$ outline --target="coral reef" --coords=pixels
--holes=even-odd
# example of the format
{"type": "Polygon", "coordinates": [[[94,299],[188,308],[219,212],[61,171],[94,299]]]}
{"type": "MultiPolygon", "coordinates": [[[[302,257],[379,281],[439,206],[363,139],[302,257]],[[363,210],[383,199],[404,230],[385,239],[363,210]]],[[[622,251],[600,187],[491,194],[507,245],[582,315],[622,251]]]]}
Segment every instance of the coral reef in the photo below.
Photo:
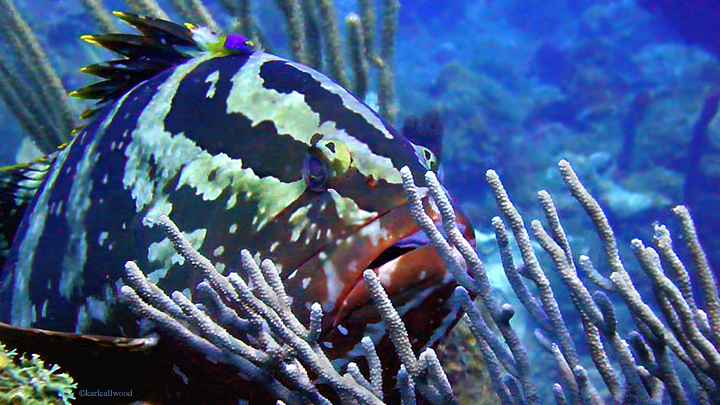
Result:
{"type": "MultiPolygon", "coordinates": [[[[418,22],[407,50],[395,61],[425,71],[410,73],[397,86],[403,111],[426,108],[429,99],[439,104],[451,137],[445,146],[447,186],[462,189],[476,218],[487,218],[494,209],[480,200],[497,198],[521,245],[522,266],[513,264],[507,232],[499,218],[492,220],[506,272],[528,308],[512,316],[507,306],[490,303],[486,323],[500,322],[496,330],[483,328],[479,318],[469,323],[483,337],[476,343],[487,357],[488,371],[503,401],[551,402],[553,394],[575,404],[583,399],[612,401],[635,395],[638,401],[669,397],[681,404],[683,394],[693,403],[717,403],[717,376],[711,366],[719,345],[712,307],[712,285],[686,212],[680,209],[684,242],[690,241],[692,269],[704,269],[702,281],[693,270],[688,271],[710,299],[694,299],[681,267],[667,249],[669,238],[663,227],[656,227],[659,258],[638,241],[631,245],[647,273],[635,274],[631,260],[620,266],[617,254],[630,251],[621,241],[641,222],[663,215],[668,202],[683,200],[682,170],[688,157],[693,115],[700,111],[702,87],[719,77],[717,65],[709,56],[647,37],[648,17],[637,13],[632,2],[608,2],[571,10],[576,25],[563,28],[561,13],[516,14],[508,22],[515,27],[531,26],[532,45],[493,32],[502,25],[475,10],[482,6],[448,4],[429,35],[418,22]],[[620,242],[614,242],[601,212],[578,187],[574,188],[593,217],[607,254],[590,254],[593,229],[572,207],[571,198],[561,195],[553,202],[543,193],[543,210],[529,208],[535,184],[556,185],[547,177],[546,162],[559,156],[571,157],[610,218],[620,242]],[[416,45],[436,44],[437,25],[446,30],[456,8],[476,18],[473,28],[480,39],[467,38],[467,25],[454,45],[449,39],[421,53],[416,45]],[[504,187],[513,191],[516,209],[549,215],[550,236],[534,221],[530,230],[552,258],[534,254],[528,232],[509,203],[504,187]],[[503,187],[491,173],[492,193],[476,196],[477,174],[492,166],[506,179],[503,187]],[[651,303],[649,292],[665,305],[653,315],[636,300],[641,296],[651,303]],[[515,342],[510,325],[529,351],[540,344],[546,353],[531,352],[526,360],[515,342]],[[539,301],[520,285],[524,277],[543,289],[539,301]],[[623,131],[631,157],[617,171],[623,142],[623,131]],[[618,307],[616,329],[611,328],[613,314],[604,296],[608,296],[618,307]],[[679,290],[679,296],[659,271],[661,263],[679,290]],[[437,79],[424,89],[415,83],[420,76],[437,79]],[[592,256],[600,273],[615,273],[611,279],[597,275],[587,258],[592,256]],[[676,376],[668,372],[668,358],[682,369],[676,376]],[[570,236],[564,237],[556,214],[562,215],[570,236]],[[592,357],[584,352],[583,335],[591,340],[592,357]],[[428,68],[430,58],[442,61],[436,72],[428,68]],[[531,335],[534,327],[542,333],[539,344],[531,335]],[[491,336],[500,331],[508,345],[491,336]],[[423,54],[426,59],[411,59],[409,53],[423,54]],[[587,286],[585,292],[578,283],[577,272],[587,286]],[[559,276],[544,263],[562,269],[559,276]],[[611,349],[599,351],[598,340],[611,349]],[[556,375],[564,394],[554,385],[556,375]],[[607,293],[588,293],[594,288],[607,293]],[[627,281],[635,280],[635,290],[627,281]]],[[[279,2],[291,40],[293,58],[321,69],[329,63],[321,47],[320,36],[338,35],[338,31],[319,27],[313,1],[279,2]]],[[[359,22],[347,22],[353,49],[351,87],[372,97],[372,90],[361,90],[370,70],[393,65],[380,62],[376,41],[366,38],[376,31],[369,1],[360,1],[359,22]]],[[[57,134],[67,134],[62,115],[44,111],[18,114],[30,135],[55,127],[38,142],[50,150],[58,145],[57,134]]],[[[240,17],[232,25],[268,48],[274,43],[249,9],[250,2],[223,2],[223,8],[241,7],[227,14],[240,17]]],[[[695,190],[696,205],[687,200],[700,227],[713,223],[717,175],[695,190]]],[[[227,16],[211,16],[194,2],[175,1],[185,5],[170,11],[192,21],[224,25],[230,20],[227,16]]],[[[694,167],[710,174],[717,171],[717,140],[708,136],[694,167]]],[[[168,16],[155,1],[127,1],[136,12],[168,16]]],[[[699,2],[645,1],[640,3],[655,10],[688,7],[699,2]]],[[[402,5],[415,11],[414,21],[423,21],[430,1],[402,5]]],[[[713,238],[705,247],[718,245],[712,230],[703,232],[700,239],[713,238]]],[[[714,37],[693,40],[712,50],[714,37]]],[[[465,289],[472,291],[482,276],[476,276],[465,289]]],[[[511,14],[513,8],[499,3],[502,13],[511,14]]],[[[28,110],[44,104],[33,101],[23,107],[28,110]]],[[[4,72],[15,63],[1,62],[0,67],[4,72]]],[[[467,335],[453,345],[469,345],[467,335]]],[[[493,18],[493,4],[483,4],[493,18]]],[[[487,290],[500,297],[499,291],[491,286],[487,290]]],[[[566,170],[562,176],[576,184],[566,170]]],[[[91,10],[98,3],[86,2],[91,10]]],[[[716,247],[706,251],[717,255],[716,247]]]]}
{"type": "MultiPolygon", "coordinates": [[[[482,261],[457,228],[450,201],[432,171],[425,176],[430,193],[442,214],[443,234],[427,214],[409,170],[402,169],[403,181],[411,207],[411,212],[444,260],[458,283],[454,298],[468,312],[462,317],[474,335],[495,390],[502,404],[547,403],[552,396],[559,403],[663,403],[667,398],[678,404],[720,402],[720,308],[716,283],[700,245],[687,209],[681,206],[673,210],[682,225],[684,239],[693,256],[694,278],[702,299],[695,299],[690,274],[675,252],[666,226],[654,225],[656,250],[634,239],[632,249],[652,283],[654,296],[661,306],[655,313],[637,290],[618,253],[617,241],[601,208],[583,186],[567,161],[560,161],[560,172],[571,193],[589,216],[601,240],[609,270],[599,272],[585,254],[575,258],[551,196],[545,190],[538,193],[550,232],[538,220],[532,221],[531,230],[543,250],[549,254],[564,285],[553,285],[538,259],[523,220],[511,202],[495,171],[487,171],[488,182],[519,246],[524,266],[516,267],[509,245],[509,233],[500,217],[492,218],[505,272],[515,294],[536,325],[534,337],[551,353],[557,364],[557,378],[548,392],[547,379],[537,382],[533,370],[548,368],[530,358],[524,346],[527,336],[520,336],[512,325],[515,309],[492,294],[492,287],[482,261]],[[582,322],[582,337],[573,337],[553,291],[565,287],[582,322]],[[630,311],[636,330],[620,321],[616,306],[622,303],[630,311]],[[468,294],[477,294],[489,318],[486,320],[468,294]],[[592,366],[579,353],[578,344],[587,345],[592,366]],[[599,376],[605,388],[596,388],[595,374],[599,376]],[[677,369],[678,360],[691,375],[677,369]],[[523,279],[530,281],[536,292],[532,292],[523,279]],[[468,274],[463,270],[462,261],[468,265],[468,274]]],[[[182,293],[172,292],[172,299],[149,282],[131,261],[126,267],[129,286],[123,287],[124,297],[137,315],[150,320],[161,330],[211,357],[237,366],[246,378],[269,378],[265,373],[275,375],[270,391],[285,401],[296,401],[295,396],[326,403],[307,377],[309,371],[327,385],[346,403],[378,403],[379,361],[368,347],[369,375],[363,375],[356,366],[348,366],[348,375],[340,376],[315,343],[316,331],[323,313],[315,306],[308,327],[302,326],[284,304],[287,299],[272,262],[255,260],[248,251],[243,252],[243,265],[250,275],[252,289],[237,275],[222,276],[195,251],[166,216],[157,222],[170,238],[177,251],[202,274],[212,303],[196,307],[182,293]],[[253,338],[230,334],[230,325],[251,325],[254,319],[266,327],[242,330],[253,338]],[[266,359],[280,354],[291,355],[280,362],[266,359]],[[268,342],[262,348],[252,347],[254,342],[268,342]]],[[[363,275],[403,363],[399,382],[404,404],[414,391],[403,383],[407,381],[433,403],[455,403],[449,384],[432,350],[415,357],[411,350],[406,330],[371,270],[363,275]]]]}

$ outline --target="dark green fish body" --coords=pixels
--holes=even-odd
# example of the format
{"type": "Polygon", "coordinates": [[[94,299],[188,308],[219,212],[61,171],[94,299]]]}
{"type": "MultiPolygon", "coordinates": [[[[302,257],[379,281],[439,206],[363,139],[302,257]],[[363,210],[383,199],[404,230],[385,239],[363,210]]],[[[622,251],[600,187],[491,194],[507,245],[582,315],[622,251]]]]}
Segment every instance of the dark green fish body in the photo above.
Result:
{"type": "MultiPolygon", "coordinates": [[[[306,321],[310,303],[321,302],[325,311],[324,344],[333,358],[351,358],[362,336],[369,334],[378,342],[386,338],[359,308],[368,304],[356,285],[364,269],[376,268],[399,304],[407,304],[405,315],[427,325],[413,336],[418,347],[434,343],[456,318],[454,309],[442,305],[452,289],[443,265],[428,243],[406,242],[397,252],[380,257],[420,230],[409,215],[398,169],[407,165],[418,180],[431,165],[423,153],[356,97],[320,73],[309,68],[263,52],[244,49],[240,51],[206,51],[155,69],[153,75],[122,91],[112,86],[86,126],[59,152],[21,222],[0,279],[0,320],[17,328],[31,328],[77,335],[76,342],[88,335],[135,338],[147,332],[117,299],[126,261],[134,259],[149,278],[165,291],[177,290],[192,295],[199,280],[153,223],[161,215],[168,215],[186,235],[190,242],[222,272],[238,271],[240,249],[245,248],[275,262],[293,299],[293,310],[306,321]]],[[[171,369],[180,386],[197,384],[197,370],[187,371],[200,360],[174,346],[173,353],[152,361],[164,370],[171,369]]],[[[160,52],[173,46],[170,35],[158,44],[160,52]]],[[[107,47],[109,35],[91,38],[107,47]]],[[[180,394],[180,388],[165,392],[167,399],[180,394]]],[[[193,34],[172,26],[184,39],[193,34]]],[[[122,362],[122,349],[110,358],[122,362]]],[[[136,350],[134,354],[148,361],[149,356],[136,350]]],[[[170,52],[162,61],[174,58],[170,52]]]]}

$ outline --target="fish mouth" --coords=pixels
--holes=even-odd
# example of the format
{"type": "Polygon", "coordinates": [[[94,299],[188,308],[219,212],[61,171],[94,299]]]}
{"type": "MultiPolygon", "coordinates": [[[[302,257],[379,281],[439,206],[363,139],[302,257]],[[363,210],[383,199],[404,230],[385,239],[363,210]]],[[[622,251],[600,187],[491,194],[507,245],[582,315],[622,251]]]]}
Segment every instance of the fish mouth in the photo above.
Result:
{"type": "MultiPolygon", "coordinates": [[[[355,242],[351,251],[354,256],[344,249],[336,250],[325,259],[336,266],[336,275],[341,275],[339,280],[326,280],[330,297],[323,305],[324,310],[322,339],[332,342],[332,346],[326,346],[326,352],[332,358],[342,357],[355,343],[357,336],[348,336],[354,333],[363,336],[368,325],[380,322],[363,277],[365,269],[373,269],[396,308],[405,307],[405,311],[418,303],[418,297],[427,297],[438,289],[454,288],[453,278],[448,273],[446,265],[428,238],[410,214],[409,206],[406,204],[395,208],[355,233],[355,242]],[[373,230],[383,229],[387,234],[371,244],[373,230]],[[346,257],[365,257],[354,263],[343,261],[346,257]],[[337,269],[347,270],[342,272],[337,269]]],[[[470,243],[475,246],[474,230],[465,216],[456,209],[456,225],[470,243]]],[[[435,223],[439,230],[443,233],[439,211],[435,205],[426,198],[422,200],[426,212],[435,223]]]]}
{"type": "MultiPolygon", "coordinates": [[[[410,256],[418,255],[420,252],[411,253],[417,250],[421,249],[423,255],[431,252],[424,252],[424,248],[430,248],[431,242],[423,230],[418,231],[399,240],[380,253],[367,267],[367,269],[373,269],[378,275],[392,267],[397,270],[400,259],[406,259],[410,256]]],[[[474,235],[465,235],[469,227],[463,222],[458,222],[456,225],[474,247],[475,243],[474,239],[474,235]]],[[[437,221],[435,224],[437,228],[447,241],[447,237],[441,222],[437,221]]],[[[362,276],[358,281],[362,281],[362,276]]]]}
{"type": "MultiPolygon", "coordinates": [[[[360,339],[341,332],[352,329],[356,334],[365,334],[366,324],[380,322],[364,282],[363,273],[367,268],[375,271],[388,295],[398,309],[403,305],[410,309],[416,302],[418,297],[437,289],[454,288],[453,279],[448,273],[444,262],[411,214],[409,206],[406,202],[387,211],[350,234],[339,237],[285,277],[286,292],[293,298],[292,309],[301,320],[308,320],[311,306],[315,301],[321,304],[324,312],[321,339],[332,343],[332,347],[325,346],[326,354],[332,358],[338,358],[360,339]]],[[[456,225],[474,247],[474,231],[467,217],[456,208],[456,225]]],[[[425,211],[436,224],[441,224],[440,209],[425,195],[422,201],[425,211]]]]}
{"type": "Polygon", "coordinates": [[[390,247],[385,250],[366,267],[375,270],[383,265],[396,259],[401,256],[418,248],[428,244],[430,242],[423,243],[420,241],[415,241],[411,243],[403,241],[390,247]]]}
{"type": "MultiPolygon", "coordinates": [[[[440,283],[448,279],[445,263],[423,230],[417,228],[417,231],[398,240],[384,250],[372,260],[366,268],[375,271],[387,293],[391,298],[440,283]]],[[[340,324],[354,309],[367,305],[369,301],[369,293],[363,282],[362,270],[345,295],[338,298],[340,306],[336,305],[337,312],[334,317],[333,326],[340,324]]],[[[460,215],[456,224],[459,230],[471,244],[475,247],[474,231],[467,223],[464,215],[460,215]]],[[[436,226],[443,236],[447,240],[441,221],[434,218],[436,226]]],[[[396,305],[402,305],[402,302],[395,302],[396,305]]]]}

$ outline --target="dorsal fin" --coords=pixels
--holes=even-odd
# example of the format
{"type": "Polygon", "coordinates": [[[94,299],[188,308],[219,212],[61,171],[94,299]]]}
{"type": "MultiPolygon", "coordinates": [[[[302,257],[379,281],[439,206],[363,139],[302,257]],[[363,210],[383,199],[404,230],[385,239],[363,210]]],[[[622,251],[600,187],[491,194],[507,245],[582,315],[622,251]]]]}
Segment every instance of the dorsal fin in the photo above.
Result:
{"type": "Polygon", "coordinates": [[[36,160],[32,162],[10,166],[0,167],[0,268],[2,268],[8,251],[26,210],[46,176],[49,168],[55,158],[56,154],[36,160]]]}
{"type": "MultiPolygon", "coordinates": [[[[97,76],[105,80],[71,92],[69,96],[86,99],[97,99],[99,104],[115,100],[139,83],[191,58],[191,50],[200,51],[199,47],[193,39],[193,33],[185,26],[152,17],[119,12],[113,12],[117,17],[138,29],[143,35],[119,34],[115,33],[96,35],[86,35],[81,38],[89,43],[101,46],[127,58],[99,63],[82,68],[81,72],[97,76]]],[[[92,112],[84,112],[83,119],[91,116],[92,112]]]]}
{"type": "Polygon", "coordinates": [[[82,68],[81,72],[105,79],[72,92],[70,96],[85,99],[94,99],[99,100],[96,105],[82,113],[81,119],[90,118],[104,105],[117,99],[141,82],[188,60],[203,52],[212,52],[222,55],[251,52],[255,49],[248,39],[240,35],[222,36],[206,28],[188,24],[182,25],[152,17],[120,12],[112,12],[116,16],[136,28],[142,35],[112,33],[96,35],[86,35],[81,37],[84,41],[101,46],[126,58],[94,64],[82,68]]]}

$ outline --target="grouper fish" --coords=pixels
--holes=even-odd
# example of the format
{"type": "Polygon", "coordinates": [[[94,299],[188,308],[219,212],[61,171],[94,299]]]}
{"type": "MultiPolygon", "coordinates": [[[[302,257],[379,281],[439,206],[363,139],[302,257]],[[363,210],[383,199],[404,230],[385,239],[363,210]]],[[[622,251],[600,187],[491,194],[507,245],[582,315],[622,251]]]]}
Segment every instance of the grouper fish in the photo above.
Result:
{"type": "MultiPolygon", "coordinates": [[[[431,149],[412,143],[364,102],[316,70],[261,51],[240,35],[220,35],[205,28],[123,13],[115,14],[139,30],[142,35],[108,34],[82,37],[125,57],[81,69],[104,80],[70,94],[100,101],[83,114],[84,122],[67,145],[39,161],[0,170],[2,236],[8,244],[0,284],[0,341],[40,355],[72,373],[82,390],[132,391],[132,398],[103,398],[172,403],[232,403],[263,390],[234,381],[231,366],[212,363],[165,335],[155,340],[141,338],[153,332],[118,299],[126,261],[134,260],[152,282],[165,291],[180,291],[192,296],[200,279],[173,249],[167,237],[153,224],[160,215],[169,215],[193,245],[223,273],[238,271],[241,248],[275,261],[299,319],[307,323],[311,304],[319,301],[325,313],[321,341],[330,359],[350,359],[360,354],[359,342],[366,334],[375,341],[382,360],[392,363],[395,353],[361,282],[364,269],[374,269],[403,317],[415,350],[437,343],[460,315],[449,299],[455,284],[432,246],[411,217],[401,182],[400,168],[408,166],[422,190],[426,170],[438,170],[438,159],[431,149]]],[[[457,223],[471,241],[474,232],[461,214],[457,223]]],[[[437,209],[425,198],[425,207],[432,218],[439,220],[437,209]]]]}

